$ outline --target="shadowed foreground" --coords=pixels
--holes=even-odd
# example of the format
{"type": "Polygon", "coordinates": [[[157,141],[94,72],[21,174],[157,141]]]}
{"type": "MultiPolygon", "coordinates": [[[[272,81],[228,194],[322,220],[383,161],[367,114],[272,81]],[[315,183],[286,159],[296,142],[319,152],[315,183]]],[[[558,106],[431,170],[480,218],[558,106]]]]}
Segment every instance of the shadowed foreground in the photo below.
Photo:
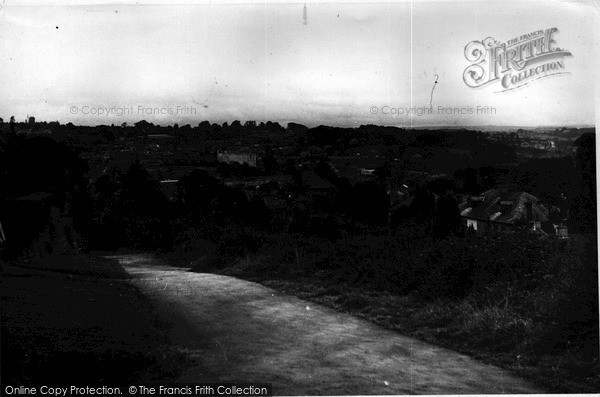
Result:
{"type": "Polygon", "coordinates": [[[134,278],[133,282],[153,301],[158,315],[173,325],[173,341],[198,364],[185,370],[178,381],[187,382],[213,381],[232,382],[272,382],[275,394],[295,395],[302,394],[395,394],[532,393],[539,392],[526,382],[496,367],[480,363],[464,355],[397,334],[360,319],[285,295],[255,283],[219,275],[191,273],[184,270],[160,265],[150,257],[141,255],[114,256],[134,278]]]}

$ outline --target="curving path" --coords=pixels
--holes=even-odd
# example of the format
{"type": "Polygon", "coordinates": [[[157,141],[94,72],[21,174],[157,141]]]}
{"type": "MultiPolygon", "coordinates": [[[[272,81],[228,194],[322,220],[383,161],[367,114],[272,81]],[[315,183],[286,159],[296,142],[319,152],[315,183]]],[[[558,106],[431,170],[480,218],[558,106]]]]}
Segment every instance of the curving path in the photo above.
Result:
{"type": "Polygon", "coordinates": [[[481,363],[461,354],[404,336],[357,318],[280,293],[255,283],[219,275],[192,273],[182,269],[165,266],[146,255],[116,255],[126,271],[134,277],[132,282],[148,295],[155,306],[157,315],[172,326],[173,343],[196,360],[197,366],[189,368],[181,375],[180,382],[220,381],[225,382],[271,382],[275,395],[391,394],[535,393],[539,391],[526,382],[499,368],[481,363]]]}

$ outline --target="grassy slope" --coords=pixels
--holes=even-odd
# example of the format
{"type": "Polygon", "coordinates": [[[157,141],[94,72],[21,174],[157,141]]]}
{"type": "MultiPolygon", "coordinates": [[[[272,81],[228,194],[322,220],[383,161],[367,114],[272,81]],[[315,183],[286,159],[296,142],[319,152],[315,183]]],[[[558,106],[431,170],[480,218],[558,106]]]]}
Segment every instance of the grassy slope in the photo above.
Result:
{"type": "Polygon", "coordinates": [[[169,379],[176,374],[182,362],[181,355],[169,348],[167,335],[162,325],[151,318],[151,308],[140,293],[126,281],[124,271],[113,261],[100,258],[63,257],[44,259],[28,263],[3,265],[0,281],[1,301],[1,337],[2,378],[3,384],[60,383],[123,383],[135,380],[169,379]]]}
{"type": "MultiPolygon", "coordinates": [[[[583,343],[578,343],[577,336],[568,338],[561,332],[555,335],[546,331],[547,319],[534,319],[522,316],[511,301],[523,299],[517,292],[508,292],[506,304],[491,304],[482,301],[483,296],[471,295],[464,298],[428,301],[421,299],[415,294],[400,296],[388,292],[356,286],[336,280],[320,280],[315,277],[305,277],[257,271],[259,258],[240,260],[234,265],[218,272],[224,274],[259,282],[271,288],[363,318],[389,329],[468,354],[485,362],[500,366],[528,379],[550,392],[600,392],[600,367],[598,361],[597,345],[582,336],[583,343]]],[[[542,294],[537,300],[542,304],[549,298],[542,294]]]]}
{"type": "Polygon", "coordinates": [[[485,334],[488,325],[477,330],[477,322],[496,321],[497,313],[486,315],[485,311],[479,311],[465,302],[425,302],[414,296],[401,297],[385,293],[373,291],[364,292],[347,285],[329,285],[311,280],[261,280],[251,277],[265,285],[280,291],[360,317],[392,330],[462,352],[488,363],[498,365],[530,380],[550,392],[597,392],[600,388],[600,377],[597,360],[594,367],[575,350],[572,355],[565,351],[534,352],[524,343],[517,347],[512,346],[507,340],[508,350],[502,350],[502,342],[497,334],[485,334]],[[472,321],[464,321],[465,311],[471,311],[472,321]]]}

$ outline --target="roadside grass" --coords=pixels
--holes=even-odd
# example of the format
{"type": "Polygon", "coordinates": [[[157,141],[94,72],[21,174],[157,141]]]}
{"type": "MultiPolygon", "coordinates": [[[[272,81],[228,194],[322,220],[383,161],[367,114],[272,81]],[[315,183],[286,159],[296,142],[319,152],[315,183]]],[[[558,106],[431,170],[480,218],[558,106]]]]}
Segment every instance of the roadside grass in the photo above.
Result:
{"type": "Polygon", "coordinates": [[[185,363],[185,355],[169,347],[168,335],[164,324],[159,323],[152,315],[152,309],[140,292],[127,282],[124,271],[116,261],[103,258],[65,257],[44,258],[26,263],[3,263],[0,281],[0,291],[2,381],[6,384],[32,385],[37,384],[118,384],[136,381],[168,380],[174,378],[185,363]]]}
{"type": "Polygon", "coordinates": [[[12,266],[12,273],[26,269],[57,272],[72,275],[107,278],[127,278],[128,276],[122,267],[115,261],[100,257],[93,257],[85,255],[45,255],[35,259],[23,257],[10,261],[18,267],[12,266]]]}
{"type": "Polygon", "coordinates": [[[366,319],[389,329],[467,354],[484,362],[497,365],[531,381],[548,392],[568,392],[591,393],[600,391],[600,372],[598,338],[598,311],[597,256],[594,236],[573,236],[567,245],[560,245],[555,241],[532,241],[537,250],[532,254],[526,244],[514,236],[504,236],[494,240],[451,240],[436,242],[416,242],[419,249],[409,252],[405,241],[393,247],[394,242],[383,236],[360,237],[364,243],[353,239],[331,242],[281,236],[259,236],[263,247],[254,251],[237,249],[230,253],[217,247],[209,254],[198,256],[193,271],[213,272],[258,282],[274,289],[366,319]]]}
{"type": "MultiPolygon", "coordinates": [[[[553,332],[545,328],[547,323],[523,316],[509,306],[481,306],[473,297],[463,300],[443,301],[445,300],[425,301],[416,294],[401,296],[382,291],[368,291],[345,284],[330,285],[310,279],[281,280],[265,277],[259,278],[255,276],[247,278],[276,290],[362,318],[394,331],[467,354],[484,362],[500,366],[528,379],[549,392],[567,392],[594,393],[600,390],[600,369],[597,356],[597,345],[590,341],[578,346],[576,342],[565,342],[565,346],[561,346],[553,332]]],[[[239,272],[236,277],[245,278],[239,272]]]]}

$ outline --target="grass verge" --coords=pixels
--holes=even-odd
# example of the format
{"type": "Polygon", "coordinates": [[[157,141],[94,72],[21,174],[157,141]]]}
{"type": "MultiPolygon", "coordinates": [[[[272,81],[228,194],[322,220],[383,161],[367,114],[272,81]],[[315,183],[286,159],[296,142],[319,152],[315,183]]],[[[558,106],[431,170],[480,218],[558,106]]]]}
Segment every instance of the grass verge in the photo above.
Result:
{"type": "Polygon", "coordinates": [[[402,296],[380,291],[366,291],[348,284],[322,282],[311,279],[276,279],[238,274],[235,276],[258,282],[270,288],[368,320],[385,328],[463,353],[487,363],[499,366],[531,381],[549,393],[594,393],[600,390],[600,370],[597,357],[590,357],[590,350],[595,347],[568,343],[568,348],[551,346],[556,340],[548,341],[523,338],[523,332],[534,326],[522,320],[507,307],[479,307],[472,299],[453,301],[424,301],[415,294],[402,296]]]}
{"type": "Polygon", "coordinates": [[[312,239],[265,236],[261,248],[246,252],[230,243],[241,240],[237,238],[224,239],[214,247],[207,243],[208,249],[192,264],[195,271],[219,273],[258,282],[274,289],[366,319],[391,330],[467,354],[484,362],[499,366],[531,381],[547,392],[594,393],[600,391],[600,373],[598,339],[598,311],[597,256],[594,236],[572,236],[567,245],[548,239],[510,235],[485,239],[428,241],[428,246],[415,242],[375,235],[329,243],[312,239]]]}
{"type": "Polygon", "coordinates": [[[153,319],[151,307],[138,290],[127,282],[123,269],[114,261],[102,258],[70,257],[53,257],[25,263],[3,263],[0,281],[2,383],[7,384],[32,385],[37,384],[121,384],[136,381],[169,380],[174,378],[185,363],[184,355],[170,347],[165,326],[153,319]]]}

